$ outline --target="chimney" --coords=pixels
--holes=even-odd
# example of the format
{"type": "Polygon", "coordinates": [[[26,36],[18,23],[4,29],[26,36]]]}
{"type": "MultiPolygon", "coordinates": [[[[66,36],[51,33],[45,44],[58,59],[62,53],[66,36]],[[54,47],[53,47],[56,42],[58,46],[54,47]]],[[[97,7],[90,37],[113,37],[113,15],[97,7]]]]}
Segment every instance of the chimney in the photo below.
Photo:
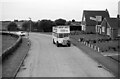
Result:
{"type": "Polygon", "coordinates": [[[117,18],[117,22],[119,28],[120,26],[120,15],[118,13],[117,18]]]}
{"type": "Polygon", "coordinates": [[[118,20],[120,17],[119,13],[117,16],[118,20]]]}
{"type": "Polygon", "coordinates": [[[107,8],[105,11],[108,12],[107,8]]]}

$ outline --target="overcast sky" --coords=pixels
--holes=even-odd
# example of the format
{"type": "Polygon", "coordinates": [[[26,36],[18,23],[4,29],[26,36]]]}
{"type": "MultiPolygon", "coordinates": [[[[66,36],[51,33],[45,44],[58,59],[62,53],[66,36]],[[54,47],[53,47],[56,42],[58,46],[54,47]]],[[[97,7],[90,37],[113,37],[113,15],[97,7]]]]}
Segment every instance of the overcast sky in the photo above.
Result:
{"type": "Polygon", "coordinates": [[[120,2],[119,0],[118,7],[118,13],[120,16],[120,2]]]}
{"type": "Polygon", "coordinates": [[[20,20],[24,19],[22,20],[28,20],[28,17],[31,17],[33,21],[34,20],[49,19],[54,20],[60,18],[67,19],[65,20],[70,20],[74,19],[78,21],[80,21],[82,20],[82,16],[83,10],[105,10],[107,8],[109,12],[111,17],[116,17],[118,13],[118,1],[120,1],[120,0],[0,0],[0,7],[1,7],[0,11],[1,13],[2,11],[2,15],[0,12],[0,15],[1,16],[0,19],[1,20],[12,20],[16,19],[20,20]]]}

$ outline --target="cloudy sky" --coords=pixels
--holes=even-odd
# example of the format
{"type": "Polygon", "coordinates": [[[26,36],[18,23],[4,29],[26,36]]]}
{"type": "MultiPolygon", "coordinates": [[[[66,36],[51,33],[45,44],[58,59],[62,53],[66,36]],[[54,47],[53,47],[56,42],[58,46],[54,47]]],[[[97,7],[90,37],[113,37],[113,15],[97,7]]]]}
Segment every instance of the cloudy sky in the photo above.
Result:
{"type": "Polygon", "coordinates": [[[116,17],[118,13],[118,3],[120,0],[0,0],[0,20],[12,20],[16,19],[20,20],[24,19],[22,20],[28,20],[28,17],[31,17],[33,21],[34,20],[49,19],[54,20],[60,18],[67,19],[65,20],[70,20],[74,19],[78,21],[80,21],[82,20],[82,16],[83,10],[105,10],[107,8],[109,12],[111,17],[116,17]]]}

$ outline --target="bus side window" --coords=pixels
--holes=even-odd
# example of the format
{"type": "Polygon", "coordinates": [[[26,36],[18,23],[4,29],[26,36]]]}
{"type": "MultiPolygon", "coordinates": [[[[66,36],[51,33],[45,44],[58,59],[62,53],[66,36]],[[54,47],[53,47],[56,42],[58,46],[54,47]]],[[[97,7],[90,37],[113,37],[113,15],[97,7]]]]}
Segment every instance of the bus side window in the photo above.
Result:
{"type": "Polygon", "coordinates": [[[58,34],[56,32],[56,37],[58,37],[58,34]]]}
{"type": "Polygon", "coordinates": [[[68,37],[70,35],[68,34],[64,34],[64,37],[68,37]]]}
{"type": "Polygon", "coordinates": [[[58,33],[55,33],[55,37],[58,37],[57,34],[58,33]]]}
{"type": "Polygon", "coordinates": [[[56,33],[54,35],[56,38],[56,33]]]}

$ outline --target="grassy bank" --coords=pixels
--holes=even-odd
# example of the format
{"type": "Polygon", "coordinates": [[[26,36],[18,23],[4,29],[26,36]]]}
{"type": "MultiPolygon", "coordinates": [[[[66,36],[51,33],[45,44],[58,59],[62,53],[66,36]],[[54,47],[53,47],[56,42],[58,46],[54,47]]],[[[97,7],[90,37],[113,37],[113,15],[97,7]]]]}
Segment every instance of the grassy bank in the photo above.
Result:
{"type": "Polygon", "coordinates": [[[28,45],[28,39],[26,38],[22,38],[22,42],[18,49],[17,50],[12,53],[14,54],[12,54],[3,62],[2,63],[2,70],[3,68],[2,75],[4,77],[14,77],[17,73],[20,67],[21,66],[23,61],[27,54],[29,50],[30,45],[28,45]]]}
{"type": "Polygon", "coordinates": [[[9,35],[2,35],[2,51],[4,51],[5,50],[17,41],[17,38],[13,37],[9,35]]]}

